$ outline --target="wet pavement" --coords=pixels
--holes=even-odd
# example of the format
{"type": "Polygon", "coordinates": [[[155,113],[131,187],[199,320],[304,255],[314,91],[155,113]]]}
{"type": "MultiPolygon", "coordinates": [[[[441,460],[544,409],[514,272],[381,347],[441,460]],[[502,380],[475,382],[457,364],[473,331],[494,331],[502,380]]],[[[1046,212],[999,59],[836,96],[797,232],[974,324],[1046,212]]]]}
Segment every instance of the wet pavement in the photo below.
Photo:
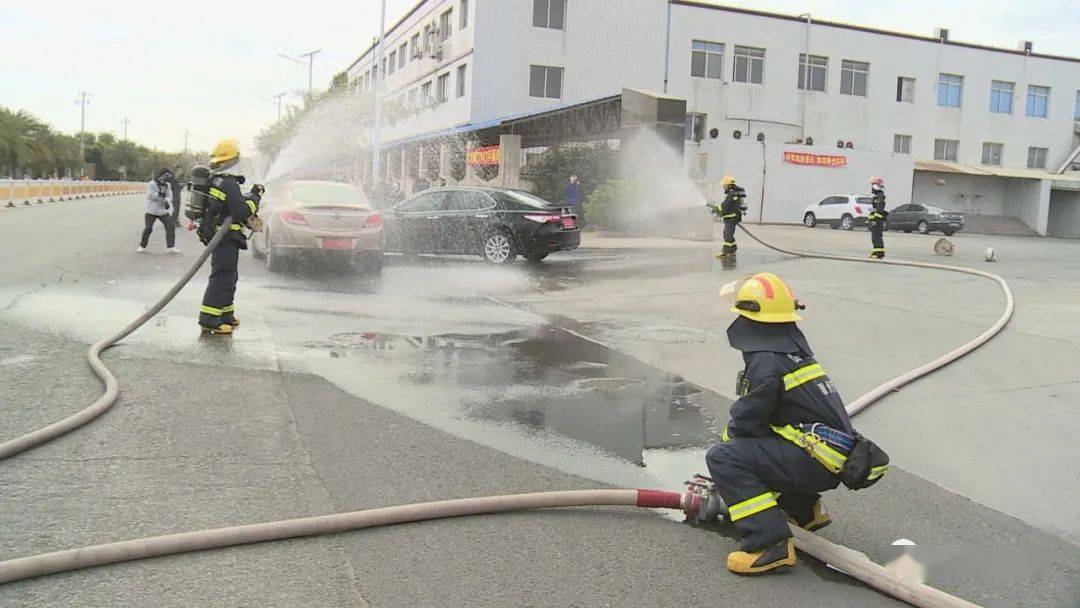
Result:
{"type": "MultiPolygon", "coordinates": [[[[237,304],[243,326],[232,338],[200,337],[193,324],[207,270],[153,321],[105,355],[122,380],[122,402],[102,420],[23,457],[0,464],[0,487],[11,490],[0,506],[0,529],[19,530],[0,541],[5,556],[153,533],[468,495],[612,485],[674,489],[703,466],[703,452],[726,421],[735,364],[723,345],[725,309],[711,300],[721,284],[762,265],[790,269],[791,261],[763,250],[740,251],[739,268],[724,268],[708,243],[668,249],[590,248],[553,255],[542,264],[493,268],[472,257],[389,257],[381,277],[362,276],[341,265],[299,268],[277,275],[243,254],[237,304]]],[[[722,556],[733,547],[730,529],[695,530],[649,514],[585,510],[457,520],[146,562],[0,588],[3,605],[144,605],[189,576],[211,587],[222,559],[233,565],[235,605],[679,605],[739,596],[739,606],[897,606],[813,560],[789,575],[753,583],[722,572],[722,556]],[[75,591],[104,577],[110,582],[80,603],[75,591]],[[295,584],[262,586],[257,581],[291,578],[295,584]]],[[[16,246],[0,254],[0,326],[10,338],[0,345],[0,376],[12,389],[1,397],[3,438],[31,430],[97,395],[96,383],[79,359],[86,344],[127,323],[169,287],[200,247],[187,233],[179,235],[185,257],[165,256],[155,233],[149,255],[136,256],[123,239],[142,228],[136,199],[90,201],[82,208],[33,208],[0,217],[0,238],[16,246]],[[30,230],[46,223],[59,236],[57,244],[28,259],[30,230]]],[[[882,561],[898,536],[956,544],[1036,543],[1051,558],[1039,577],[1001,577],[991,585],[941,574],[941,586],[988,606],[1076,606],[1078,567],[1074,544],[900,470],[887,491],[829,495],[845,522],[825,534],[882,561]]],[[[197,586],[162,605],[220,605],[197,586]]],[[[860,386],[858,377],[834,354],[842,386],[860,386]]],[[[830,351],[865,356],[838,343],[830,351]]],[[[821,330],[810,341],[828,343],[821,330]]]]}

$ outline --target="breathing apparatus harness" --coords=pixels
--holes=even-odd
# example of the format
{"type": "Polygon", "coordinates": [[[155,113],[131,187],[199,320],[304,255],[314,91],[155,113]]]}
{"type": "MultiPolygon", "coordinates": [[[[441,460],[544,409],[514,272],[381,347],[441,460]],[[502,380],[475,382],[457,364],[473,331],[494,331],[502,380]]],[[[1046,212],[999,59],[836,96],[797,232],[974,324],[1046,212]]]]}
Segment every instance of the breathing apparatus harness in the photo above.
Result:
{"type": "MultiPolygon", "coordinates": [[[[189,229],[194,229],[203,245],[207,244],[221,224],[222,219],[228,215],[228,211],[224,206],[224,194],[212,185],[215,180],[226,176],[231,177],[242,185],[246,180],[244,176],[213,172],[208,166],[200,165],[193,168],[191,172],[192,177],[187,187],[192,192],[184,215],[193,222],[189,229]]],[[[245,223],[252,232],[262,231],[263,222],[257,215],[257,206],[249,201],[253,212],[245,223]]],[[[261,196],[265,189],[262,185],[254,184],[251,191],[261,196]]],[[[243,226],[234,223],[233,230],[242,230],[243,226]]]]}

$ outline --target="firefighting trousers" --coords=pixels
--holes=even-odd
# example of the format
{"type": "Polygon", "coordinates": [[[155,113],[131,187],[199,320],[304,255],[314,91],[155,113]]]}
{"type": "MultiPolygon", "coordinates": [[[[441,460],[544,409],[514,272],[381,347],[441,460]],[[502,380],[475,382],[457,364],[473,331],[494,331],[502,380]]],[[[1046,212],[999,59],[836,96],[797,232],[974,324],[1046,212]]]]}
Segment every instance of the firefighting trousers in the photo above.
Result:
{"type": "Polygon", "coordinates": [[[724,221],[722,252],[727,253],[734,253],[737,249],[737,245],[735,239],[735,233],[738,222],[730,221],[724,221]]]}
{"type": "Polygon", "coordinates": [[[884,228],[884,223],[879,221],[870,227],[872,246],[872,255],[884,256],[885,252],[885,247],[883,238],[884,228]]]}
{"type": "Polygon", "coordinates": [[[199,324],[206,327],[215,327],[232,322],[235,313],[234,298],[238,277],[238,261],[240,245],[236,240],[227,237],[221,241],[211,255],[211,272],[200,310],[199,324]]]}
{"type": "Polygon", "coordinates": [[[729,511],[729,517],[741,538],[741,549],[749,552],[758,551],[783,541],[791,536],[787,521],[788,516],[801,525],[813,520],[813,506],[823,491],[837,487],[840,479],[795,444],[777,435],[772,437],[753,438],[733,437],[710,448],[706,456],[706,463],[715,484],[729,511]]]}

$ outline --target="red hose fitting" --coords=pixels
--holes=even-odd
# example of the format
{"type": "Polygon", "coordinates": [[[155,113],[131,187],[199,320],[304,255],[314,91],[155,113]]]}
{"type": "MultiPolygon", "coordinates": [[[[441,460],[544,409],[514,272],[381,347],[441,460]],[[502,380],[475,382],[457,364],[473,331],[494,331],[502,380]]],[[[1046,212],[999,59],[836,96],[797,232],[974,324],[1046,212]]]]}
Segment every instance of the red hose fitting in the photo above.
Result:
{"type": "Polygon", "coordinates": [[[682,509],[681,498],[681,494],[677,492],[663,491],[659,490],[637,489],[637,506],[647,508],[659,508],[682,509]]]}

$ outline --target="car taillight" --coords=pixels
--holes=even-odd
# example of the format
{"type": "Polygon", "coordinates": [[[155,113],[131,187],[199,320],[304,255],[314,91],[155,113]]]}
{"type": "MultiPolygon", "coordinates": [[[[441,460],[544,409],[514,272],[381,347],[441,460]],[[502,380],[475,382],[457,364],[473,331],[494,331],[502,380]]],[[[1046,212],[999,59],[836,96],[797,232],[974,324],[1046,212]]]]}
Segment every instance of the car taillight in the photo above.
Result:
{"type": "Polygon", "coordinates": [[[293,210],[285,210],[280,213],[281,220],[287,223],[298,225],[307,225],[307,221],[301,213],[293,210]]]}
{"type": "Polygon", "coordinates": [[[542,224],[550,222],[561,222],[562,220],[561,216],[557,215],[543,214],[525,214],[524,217],[529,220],[542,224]]]}
{"type": "Polygon", "coordinates": [[[371,213],[367,218],[365,222],[365,228],[376,228],[382,226],[383,221],[381,215],[378,213],[371,213]]]}
{"type": "Polygon", "coordinates": [[[861,206],[855,204],[854,209],[857,214],[862,214],[863,212],[861,206]]]}

